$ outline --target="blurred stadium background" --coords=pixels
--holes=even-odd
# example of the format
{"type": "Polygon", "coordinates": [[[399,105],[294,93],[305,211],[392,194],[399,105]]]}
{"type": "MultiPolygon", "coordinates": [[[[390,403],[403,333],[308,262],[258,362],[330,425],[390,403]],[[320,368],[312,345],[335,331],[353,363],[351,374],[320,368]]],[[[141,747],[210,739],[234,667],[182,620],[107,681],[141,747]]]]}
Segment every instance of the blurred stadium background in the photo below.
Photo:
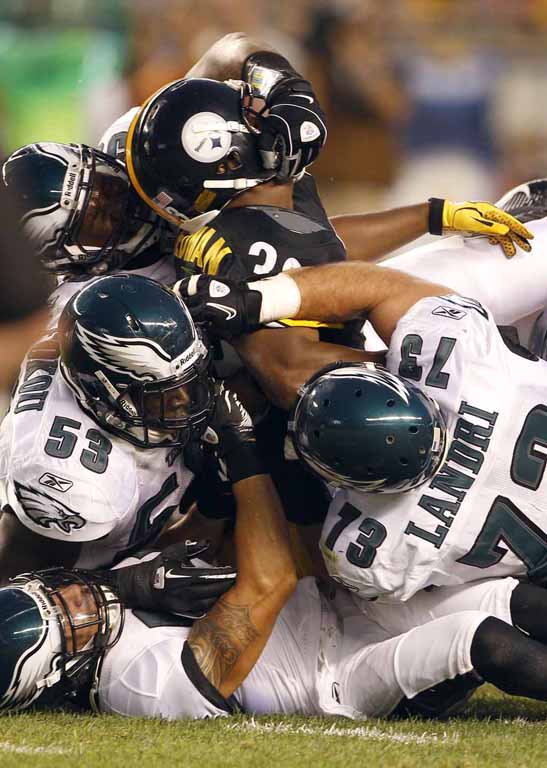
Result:
{"type": "Polygon", "coordinates": [[[93,144],[113,119],[166,82],[181,76],[211,43],[229,31],[243,31],[271,42],[312,80],[328,114],[330,132],[327,147],[314,169],[330,213],[356,211],[417,201],[433,195],[455,198],[494,198],[514,183],[547,173],[547,0],[269,0],[0,0],[0,145],[4,153],[33,140],[82,141],[93,144]]]}

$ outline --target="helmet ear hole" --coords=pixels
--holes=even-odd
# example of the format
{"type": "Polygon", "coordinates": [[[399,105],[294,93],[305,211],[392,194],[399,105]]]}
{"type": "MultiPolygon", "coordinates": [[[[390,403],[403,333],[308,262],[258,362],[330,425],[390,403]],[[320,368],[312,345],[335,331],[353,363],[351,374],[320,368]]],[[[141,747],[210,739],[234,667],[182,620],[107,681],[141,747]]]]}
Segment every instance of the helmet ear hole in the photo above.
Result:
{"type": "Polygon", "coordinates": [[[362,391],[363,390],[359,389],[355,391],[355,397],[360,398],[362,395],[362,391]]]}
{"type": "Polygon", "coordinates": [[[406,466],[407,466],[409,462],[408,458],[404,457],[400,457],[400,459],[399,460],[401,465],[406,466]]]}
{"type": "Polygon", "coordinates": [[[419,430],[417,426],[412,426],[410,427],[409,428],[409,432],[412,434],[417,434],[419,430]]]}
{"type": "Polygon", "coordinates": [[[236,149],[232,149],[228,155],[226,159],[226,163],[229,170],[232,171],[240,170],[243,166],[243,163],[240,152],[236,149]]]}
{"type": "Polygon", "coordinates": [[[329,408],[331,403],[330,398],[329,400],[328,398],[323,401],[323,405],[325,408],[329,408]]]}
{"type": "Polygon", "coordinates": [[[386,406],[388,407],[392,407],[395,405],[395,401],[394,399],[390,399],[386,401],[386,406]]]}

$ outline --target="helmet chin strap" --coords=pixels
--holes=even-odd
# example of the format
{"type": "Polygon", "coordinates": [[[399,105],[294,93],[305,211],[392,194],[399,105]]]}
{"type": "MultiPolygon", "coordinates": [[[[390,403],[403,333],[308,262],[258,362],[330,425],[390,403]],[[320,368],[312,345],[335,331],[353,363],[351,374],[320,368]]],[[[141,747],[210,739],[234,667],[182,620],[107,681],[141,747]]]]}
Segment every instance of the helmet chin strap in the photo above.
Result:
{"type": "Polygon", "coordinates": [[[254,187],[269,180],[267,179],[258,179],[236,178],[238,179],[222,180],[205,180],[203,183],[204,188],[217,189],[237,189],[242,190],[254,187]]]}
{"type": "Polygon", "coordinates": [[[185,232],[192,234],[213,220],[221,211],[217,209],[204,213],[192,218],[184,219],[181,218],[179,222],[179,228],[185,232]]]}

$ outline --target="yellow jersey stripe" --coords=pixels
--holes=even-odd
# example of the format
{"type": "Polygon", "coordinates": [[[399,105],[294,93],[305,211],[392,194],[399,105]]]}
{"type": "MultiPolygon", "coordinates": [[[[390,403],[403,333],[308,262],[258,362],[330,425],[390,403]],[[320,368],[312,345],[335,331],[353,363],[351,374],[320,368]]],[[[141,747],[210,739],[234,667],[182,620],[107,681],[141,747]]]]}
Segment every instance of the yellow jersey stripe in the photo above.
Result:
{"type": "Polygon", "coordinates": [[[330,323],[311,320],[299,320],[284,318],[277,321],[281,324],[288,327],[299,327],[322,328],[332,328],[341,329],[344,327],[342,323],[330,323]]]}

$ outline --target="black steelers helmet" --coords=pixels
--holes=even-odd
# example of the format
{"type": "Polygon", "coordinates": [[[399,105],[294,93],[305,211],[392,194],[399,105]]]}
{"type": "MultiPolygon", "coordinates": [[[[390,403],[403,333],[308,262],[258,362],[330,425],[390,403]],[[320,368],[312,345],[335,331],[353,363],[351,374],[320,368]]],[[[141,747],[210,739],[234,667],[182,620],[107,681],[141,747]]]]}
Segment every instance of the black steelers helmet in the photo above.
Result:
{"type": "Polygon", "coordinates": [[[371,363],[338,363],[320,370],[301,390],[289,427],[297,454],[314,472],[330,483],[367,492],[385,493],[407,491],[429,480],[441,467],[445,457],[447,444],[446,425],[437,403],[412,384],[371,363]]]}
{"type": "Polygon", "coordinates": [[[235,196],[248,189],[273,178],[276,171],[263,169],[257,147],[256,131],[253,127],[249,85],[239,81],[220,82],[208,79],[181,79],[158,90],[143,106],[132,121],[127,137],[126,152],[126,165],[133,186],[144,201],[159,215],[179,227],[196,226],[212,218],[211,212],[219,210],[235,196]]]}

